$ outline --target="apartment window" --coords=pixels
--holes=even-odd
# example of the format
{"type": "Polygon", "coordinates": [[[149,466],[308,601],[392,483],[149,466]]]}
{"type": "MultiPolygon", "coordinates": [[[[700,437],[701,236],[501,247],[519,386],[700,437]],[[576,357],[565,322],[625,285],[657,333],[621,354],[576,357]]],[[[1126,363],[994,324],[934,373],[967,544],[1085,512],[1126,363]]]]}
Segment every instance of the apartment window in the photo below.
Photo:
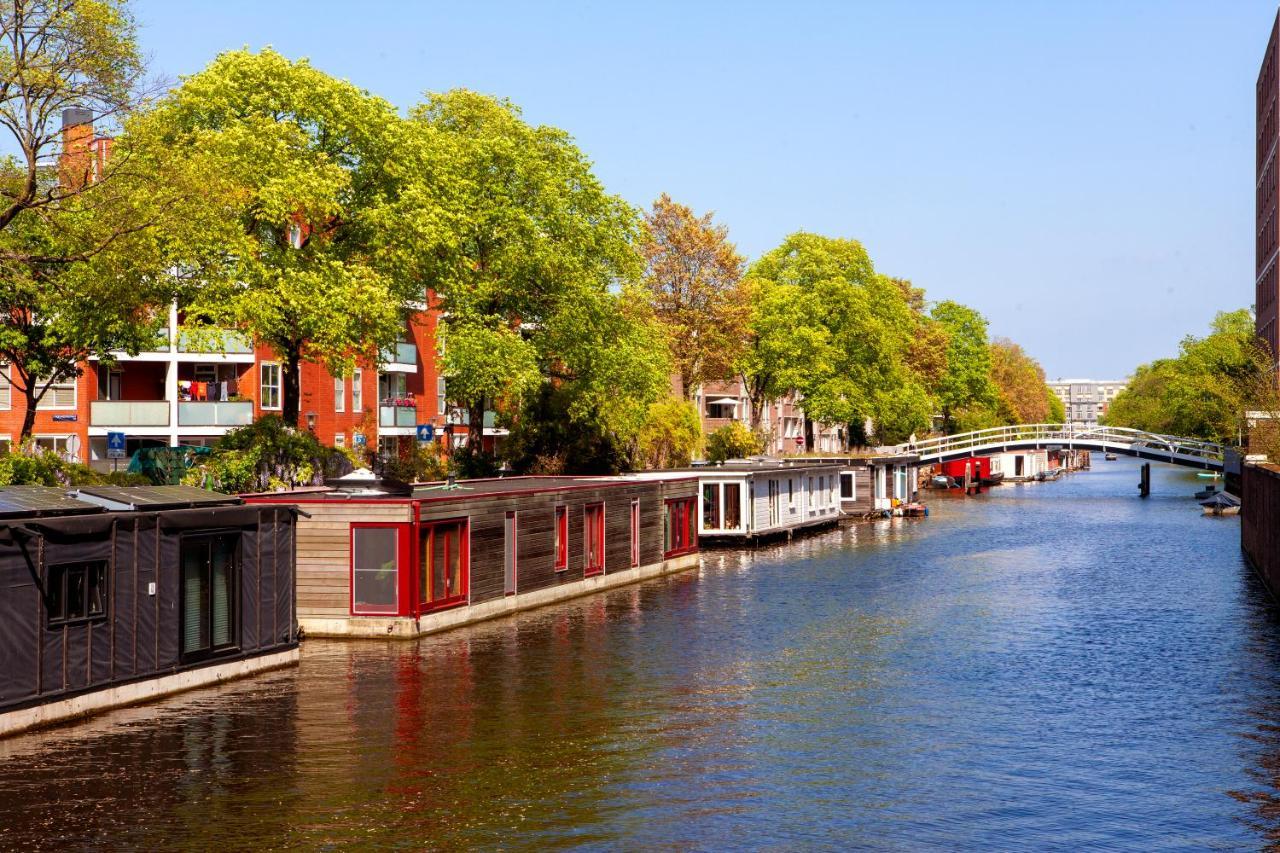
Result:
{"type": "Polygon", "coordinates": [[[362,396],[362,369],[355,369],[353,373],[351,394],[352,406],[352,411],[357,414],[363,413],[362,396]]]}
{"type": "Polygon", "coordinates": [[[41,450],[53,453],[68,461],[78,461],[80,441],[78,436],[74,434],[66,435],[38,435],[34,437],[35,446],[41,450]]]}
{"type": "MultiPolygon", "coordinates": [[[[48,385],[43,395],[37,405],[37,410],[75,410],[77,401],[75,377],[65,377],[48,385]]],[[[37,392],[40,388],[45,388],[46,379],[41,378],[35,380],[37,392]]]]}
{"type": "Polygon", "coordinates": [[[184,658],[210,655],[237,647],[235,626],[238,583],[238,534],[221,534],[184,537],[180,547],[182,652],[184,658]]]}
{"type": "Polygon", "coordinates": [[[7,410],[11,409],[12,397],[12,389],[10,377],[10,366],[6,364],[0,364],[0,410],[7,410]]]}
{"type": "Polygon", "coordinates": [[[343,433],[337,433],[334,437],[334,447],[341,448],[346,446],[346,435],[343,433]]]}
{"type": "Polygon", "coordinates": [[[630,564],[632,568],[640,566],[640,508],[638,499],[633,499],[630,508],[630,564]]]}
{"type": "Polygon", "coordinates": [[[260,407],[264,409],[277,410],[281,408],[281,368],[278,363],[270,362],[263,362],[260,367],[260,407]]]}
{"type": "Polygon", "coordinates": [[[504,595],[515,595],[517,591],[517,561],[518,539],[517,516],[516,512],[507,512],[504,521],[504,595]]]}
{"type": "Polygon", "coordinates": [[[437,411],[439,416],[445,416],[447,407],[446,382],[444,377],[437,377],[437,411]]]}
{"type": "Polygon", "coordinates": [[[584,507],[584,574],[588,576],[600,574],[604,571],[605,561],[604,550],[605,544],[604,529],[605,511],[604,504],[598,503],[584,507]]]}
{"type": "Polygon", "coordinates": [[[664,517],[664,559],[694,551],[697,547],[697,498],[679,498],[666,501],[664,517]]]}
{"type": "Polygon", "coordinates": [[[337,375],[334,379],[334,411],[338,413],[345,412],[346,384],[345,378],[337,375]]]}
{"type": "Polygon", "coordinates": [[[397,614],[399,610],[400,527],[395,524],[357,523],[351,527],[351,604],[353,613],[359,615],[397,614]]]}
{"type": "Polygon", "coordinates": [[[105,618],[107,594],[106,564],[103,560],[86,563],[55,565],[49,567],[45,588],[47,623],[50,628],[72,623],[105,618]]]}
{"type": "Polygon", "coordinates": [[[303,232],[301,226],[296,223],[292,223],[288,226],[287,233],[287,238],[289,246],[295,249],[301,248],[303,240],[303,232]]]}
{"type": "Polygon", "coordinates": [[[455,606],[466,603],[469,591],[469,536],[468,523],[464,518],[424,524],[420,535],[419,602],[424,611],[455,606]]]}
{"type": "Polygon", "coordinates": [[[101,401],[117,401],[122,399],[122,373],[117,370],[113,370],[103,365],[99,365],[97,369],[97,399],[101,401]]]}
{"type": "Polygon", "coordinates": [[[554,550],[555,560],[554,567],[555,571],[562,571],[567,569],[568,563],[568,515],[566,506],[557,506],[555,510],[554,527],[554,550]]]}

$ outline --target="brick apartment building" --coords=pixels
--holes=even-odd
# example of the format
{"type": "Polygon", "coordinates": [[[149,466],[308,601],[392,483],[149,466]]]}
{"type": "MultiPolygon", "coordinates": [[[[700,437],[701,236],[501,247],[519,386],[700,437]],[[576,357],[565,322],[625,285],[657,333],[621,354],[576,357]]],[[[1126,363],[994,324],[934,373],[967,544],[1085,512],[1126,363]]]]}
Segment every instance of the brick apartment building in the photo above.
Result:
{"type": "MultiPolygon", "coordinates": [[[[768,438],[764,453],[771,456],[808,452],[835,453],[847,449],[843,428],[811,422],[812,435],[806,436],[803,410],[795,393],[766,405],[762,413],[761,428],[768,438]]],[[[740,380],[708,381],[694,391],[692,399],[700,414],[704,435],[708,435],[736,420],[750,427],[750,398],[740,380]]],[[[672,385],[677,385],[679,380],[675,379],[672,385]]]]}
{"type": "MultiPolygon", "coordinates": [[[[236,330],[221,331],[218,344],[194,341],[181,332],[182,313],[175,304],[153,348],[135,355],[117,353],[110,368],[93,360],[82,366],[81,376],[51,387],[37,406],[33,435],[36,444],[68,459],[108,468],[107,433],[124,432],[127,456],[142,447],[210,444],[227,431],[282,408],[282,361],[266,346],[256,346],[236,330]]],[[[300,367],[299,426],[311,430],[323,443],[338,446],[376,446],[383,455],[401,454],[416,445],[418,424],[433,424],[439,441],[457,443],[466,434],[465,417],[448,409],[436,359],[437,312],[426,308],[408,319],[403,338],[385,356],[379,368],[369,365],[356,369],[351,376],[335,377],[321,365],[305,363],[300,367]]],[[[94,134],[91,114],[81,109],[63,112],[63,153],[59,163],[60,180],[88,182],[100,175],[110,151],[110,138],[94,134]]],[[[9,367],[0,365],[0,444],[9,445],[19,436],[25,412],[24,400],[9,385],[9,367]]],[[[489,428],[487,436],[502,432],[489,428]]]]}
{"type": "Polygon", "coordinates": [[[1277,148],[1280,141],[1280,119],[1277,115],[1280,63],[1280,13],[1274,23],[1259,72],[1256,87],[1256,176],[1255,289],[1256,330],[1260,339],[1269,346],[1273,356],[1280,355],[1280,328],[1277,310],[1280,293],[1280,279],[1277,272],[1277,254],[1280,231],[1277,212],[1278,191],[1277,148]]]}

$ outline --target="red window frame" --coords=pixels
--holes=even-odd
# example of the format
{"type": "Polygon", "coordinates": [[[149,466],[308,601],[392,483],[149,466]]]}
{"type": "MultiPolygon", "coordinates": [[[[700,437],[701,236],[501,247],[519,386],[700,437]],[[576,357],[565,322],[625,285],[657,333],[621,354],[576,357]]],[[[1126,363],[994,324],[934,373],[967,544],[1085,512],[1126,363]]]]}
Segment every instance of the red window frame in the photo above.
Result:
{"type": "Polygon", "coordinates": [[[408,532],[410,525],[402,522],[352,522],[349,526],[349,557],[348,561],[349,599],[349,609],[352,616],[393,616],[406,615],[411,596],[409,573],[404,569],[411,564],[408,542],[408,532]],[[355,546],[356,532],[362,529],[391,529],[396,531],[397,574],[395,583],[396,593],[396,604],[389,609],[357,609],[355,598],[355,568],[356,550],[355,546]]]}
{"type": "Polygon", "coordinates": [[[517,594],[519,570],[518,547],[519,536],[518,525],[518,513],[514,511],[507,511],[504,518],[504,538],[503,571],[504,596],[512,596],[517,594]],[[509,588],[507,582],[507,551],[506,534],[509,530],[511,534],[510,550],[511,562],[511,582],[509,588]]]}
{"type": "Polygon", "coordinates": [[[698,548],[698,497],[668,498],[664,503],[666,531],[669,531],[670,541],[664,543],[664,558],[668,558],[696,552],[698,548]]]}
{"type": "Polygon", "coordinates": [[[559,572],[567,570],[568,566],[568,517],[566,505],[555,506],[554,515],[554,546],[555,550],[554,561],[554,571],[559,572]]]}
{"type": "MultiPolygon", "coordinates": [[[[418,613],[429,613],[464,605],[469,601],[470,561],[470,528],[469,519],[465,517],[445,518],[419,523],[417,535],[418,558],[415,562],[415,583],[413,595],[418,607],[418,613]],[[433,580],[429,561],[434,557],[433,551],[436,528],[453,527],[458,528],[459,577],[458,590],[452,590],[450,595],[439,598],[430,597],[433,591],[430,587],[433,580]]],[[[445,560],[447,564],[450,551],[449,538],[445,538],[445,560]]]]}
{"type": "Polygon", "coordinates": [[[584,576],[588,577],[602,574],[605,569],[605,503],[585,504],[583,511],[584,538],[583,542],[584,576]],[[596,550],[599,560],[598,564],[591,564],[591,549],[592,536],[595,538],[596,550]]]}
{"type": "Polygon", "coordinates": [[[640,508],[638,499],[632,499],[630,507],[630,564],[632,568],[640,566],[640,508]]]}

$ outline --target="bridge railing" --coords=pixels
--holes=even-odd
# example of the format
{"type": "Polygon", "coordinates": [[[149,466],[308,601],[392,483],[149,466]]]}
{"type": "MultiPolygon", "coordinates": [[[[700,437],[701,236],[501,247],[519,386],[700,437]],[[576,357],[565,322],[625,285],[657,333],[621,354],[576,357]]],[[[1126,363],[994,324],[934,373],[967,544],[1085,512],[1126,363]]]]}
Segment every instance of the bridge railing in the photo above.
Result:
{"type": "Polygon", "coordinates": [[[1221,464],[1225,454],[1224,446],[1216,443],[1114,426],[1080,427],[1069,424],[1022,424],[1004,426],[933,438],[896,446],[897,452],[918,454],[923,457],[932,457],[1020,442],[1059,443],[1066,444],[1083,441],[1132,449],[1146,448],[1176,457],[1200,459],[1221,464]]]}

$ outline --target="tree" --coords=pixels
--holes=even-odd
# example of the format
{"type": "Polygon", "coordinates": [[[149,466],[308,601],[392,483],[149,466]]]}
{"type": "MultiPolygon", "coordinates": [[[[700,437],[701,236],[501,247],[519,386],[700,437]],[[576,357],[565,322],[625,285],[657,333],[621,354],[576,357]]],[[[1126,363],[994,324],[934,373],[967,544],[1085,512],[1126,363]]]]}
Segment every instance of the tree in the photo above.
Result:
{"type": "Polygon", "coordinates": [[[744,261],[729,240],[726,226],[713,224],[712,213],[697,217],[689,207],[675,202],[664,192],[644,219],[649,233],[641,248],[646,265],[644,279],[656,316],[667,331],[671,344],[674,368],[680,379],[680,389],[686,399],[706,380],[730,377],[741,355],[750,314],[745,290],[741,285],[744,261]]]}
{"type": "Polygon", "coordinates": [[[1052,404],[1058,398],[1047,385],[1043,368],[1017,344],[1006,338],[998,338],[990,343],[991,374],[997,390],[997,413],[1006,424],[1028,424],[1054,422],[1052,404]]]}
{"type": "Polygon", "coordinates": [[[709,462],[717,463],[732,459],[746,458],[760,452],[761,443],[757,435],[743,423],[734,421],[714,431],[707,439],[707,458],[709,462]]]}
{"type": "Polygon", "coordinates": [[[946,370],[939,385],[939,400],[947,432],[959,430],[962,420],[970,430],[999,424],[993,409],[997,398],[991,375],[991,358],[987,338],[987,321],[976,310],[949,300],[936,304],[931,313],[932,318],[943,326],[947,334],[946,370]]]}
{"type": "Polygon", "coordinates": [[[698,411],[691,402],[677,397],[670,397],[654,403],[649,407],[648,416],[639,433],[637,443],[640,460],[645,467],[652,468],[684,467],[690,464],[702,445],[702,427],[698,411]]]}
{"type": "Polygon", "coordinates": [[[489,405],[513,423],[545,383],[553,384],[569,418],[613,434],[623,446],[633,441],[650,404],[661,396],[669,375],[666,342],[634,288],[642,269],[638,246],[642,231],[639,214],[619,198],[606,193],[581,152],[562,130],[524,123],[515,105],[464,90],[432,95],[412,112],[401,170],[416,176],[391,224],[406,236],[401,245],[412,248],[403,263],[432,288],[444,313],[440,328],[444,343],[443,367],[449,398],[469,412],[469,447],[480,448],[482,418],[489,405]]]}
{"type": "Polygon", "coordinates": [[[215,326],[239,327],[274,350],[282,362],[282,416],[288,425],[298,424],[300,362],[321,362],[335,375],[347,375],[357,362],[375,365],[404,332],[408,313],[426,299],[423,283],[400,268],[392,231],[384,226],[407,178],[390,163],[403,135],[402,122],[391,104],[317,70],[304,60],[290,61],[274,51],[224,53],[162,100],[132,131],[141,149],[183,151],[188,169],[204,176],[206,209],[188,233],[208,262],[184,301],[192,333],[215,326]]]}

